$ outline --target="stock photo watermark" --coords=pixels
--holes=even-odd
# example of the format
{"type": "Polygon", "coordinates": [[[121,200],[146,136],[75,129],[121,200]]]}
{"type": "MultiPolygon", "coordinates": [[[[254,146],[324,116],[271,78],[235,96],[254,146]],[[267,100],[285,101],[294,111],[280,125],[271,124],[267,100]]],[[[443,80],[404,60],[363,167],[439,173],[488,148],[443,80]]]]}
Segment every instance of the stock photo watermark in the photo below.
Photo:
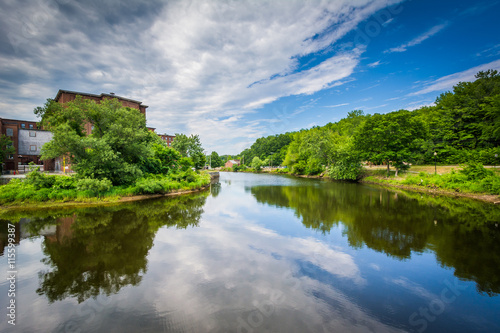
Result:
{"type": "MultiPolygon", "coordinates": [[[[254,300],[252,303],[254,309],[237,318],[237,333],[255,333],[260,327],[264,325],[266,319],[270,319],[276,312],[280,305],[284,304],[287,300],[287,292],[280,289],[269,288],[266,293],[267,295],[266,299],[262,301],[254,300]]],[[[283,281],[283,289],[287,289],[288,293],[304,287],[303,282],[292,273],[292,271],[285,271],[280,280],[283,281]]],[[[321,259],[317,257],[324,251],[324,244],[320,242],[316,242],[315,247],[313,248],[310,260],[305,261],[301,268],[308,272],[314,271],[316,266],[312,261],[317,261],[321,259]]],[[[323,332],[329,332],[324,325],[322,325],[323,332]]]]}
{"type": "Polygon", "coordinates": [[[374,38],[379,35],[384,27],[393,20],[393,17],[400,14],[404,8],[402,5],[397,5],[381,10],[372,16],[372,19],[367,22],[363,29],[358,28],[356,31],[356,34],[353,41],[355,45],[361,44],[366,45],[374,38]]]}
{"type": "Polygon", "coordinates": [[[16,239],[15,235],[16,229],[16,225],[9,223],[8,226],[8,243],[7,256],[8,264],[7,279],[9,288],[7,296],[8,296],[8,303],[7,312],[8,322],[11,326],[16,324],[16,286],[17,278],[16,255],[16,247],[15,243],[16,239]]]}
{"type": "Polygon", "coordinates": [[[432,300],[425,306],[419,308],[418,311],[413,312],[409,317],[409,324],[416,329],[417,332],[422,333],[428,328],[429,324],[435,322],[438,317],[444,312],[449,305],[456,301],[463,291],[467,289],[470,285],[460,283],[461,280],[455,279],[453,283],[448,280],[443,282],[445,286],[438,297],[432,300]]]}

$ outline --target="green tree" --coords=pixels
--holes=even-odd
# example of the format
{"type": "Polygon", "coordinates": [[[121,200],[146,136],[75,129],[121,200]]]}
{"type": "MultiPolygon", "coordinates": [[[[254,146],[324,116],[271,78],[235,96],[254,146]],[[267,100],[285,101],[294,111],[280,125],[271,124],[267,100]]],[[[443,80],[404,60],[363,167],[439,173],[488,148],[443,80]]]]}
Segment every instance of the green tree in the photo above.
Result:
{"type": "Polygon", "coordinates": [[[415,152],[419,149],[425,136],[425,128],[423,123],[409,111],[403,110],[382,115],[376,114],[368,118],[355,136],[355,146],[367,160],[374,162],[379,162],[384,161],[387,165],[387,171],[389,175],[389,166],[391,162],[396,169],[396,176],[398,171],[407,167],[409,162],[413,160],[415,152]]]}
{"type": "Polygon", "coordinates": [[[141,163],[141,170],[146,173],[157,174],[166,174],[170,172],[175,172],[179,167],[179,161],[182,157],[180,153],[174,149],[170,147],[159,137],[154,133],[150,131],[151,141],[149,145],[150,153],[141,163]]]}
{"type": "Polygon", "coordinates": [[[251,165],[251,167],[257,171],[260,171],[261,167],[265,164],[264,163],[259,157],[255,156],[252,160],[251,165]]]}
{"type": "Polygon", "coordinates": [[[362,171],[361,158],[359,152],[355,150],[352,136],[349,139],[340,141],[340,136],[338,141],[335,146],[334,161],[329,170],[329,174],[332,179],[353,181],[358,180],[361,176],[362,171]]]}
{"type": "Polygon", "coordinates": [[[202,169],[206,161],[206,157],[203,153],[203,148],[199,136],[195,135],[187,136],[183,134],[177,134],[176,132],[175,137],[171,147],[178,151],[183,157],[187,157],[191,158],[193,165],[196,169],[202,169]]]}
{"type": "Polygon", "coordinates": [[[210,156],[210,163],[212,168],[215,168],[223,166],[224,164],[222,161],[222,160],[216,151],[212,151],[211,155],[210,156]]]}
{"type": "Polygon", "coordinates": [[[0,174],[2,170],[3,172],[3,162],[8,155],[9,154],[14,154],[15,152],[15,148],[13,147],[13,143],[12,141],[9,137],[4,135],[0,135],[0,174]]]}
{"type": "Polygon", "coordinates": [[[35,108],[35,114],[42,117],[42,124],[54,133],[52,140],[44,145],[42,149],[42,159],[49,159],[64,156],[70,156],[75,170],[79,176],[87,178],[110,179],[114,185],[131,183],[143,175],[139,166],[143,160],[148,158],[151,151],[148,146],[152,137],[146,127],[145,117],[138,110],[125,107],[116,99],[110,100],[104,100],[100,103],[77,96],[76,100],[66,103],[63,108],[57,103],[48,100],[44,108],[35,108]],[[87,124],[91,124],[93,128],[92,133],[87,136],[83,126],[87,124]]]}

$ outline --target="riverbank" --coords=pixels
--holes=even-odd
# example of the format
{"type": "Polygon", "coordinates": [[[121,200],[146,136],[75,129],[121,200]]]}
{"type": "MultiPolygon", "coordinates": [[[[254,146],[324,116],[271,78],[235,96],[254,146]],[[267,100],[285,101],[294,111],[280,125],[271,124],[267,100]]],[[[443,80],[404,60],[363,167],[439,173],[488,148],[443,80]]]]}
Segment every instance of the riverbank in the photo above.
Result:
{"type": "Polygon", "coordinates": [[[139,182],[130,187],[125,188],[121,187],[115,187],[103,193],[94,193],[91,196],[75,194],[75,190],[64,190],[52,188],[44,188],[36,190],[28,187],[20,181],[1,186],[4,193],[1,194],[0,212],[21,209],[33,209],[63,207],[80,207],[106,205],[145,200],[163,197],[176,196],[194,193],[206,190],[209,188],[212,181],[218,178],[218,174],[200,173],[190,182],[186,181],[176,182],[168,181],[165,179],[160,179],[155,183],[155,179],[150,179],[145,182],[139,182]],[[49,192],[48,196],[40,197],[40,192],[49,192]]]}
{"type": "MultiPolygon", "coordinates": [[[[471,177],[479,177],[472,180],[462,171],[464,166],[416,166],[411,168],[410,171],[399,173],[398,177],[395,177],[395,169],[391,168],[389,178],[387,175],[385,166],[378,167],[365,167],[362,176],[359,181],[360,183],[377,185],[389,188],[396,188],[434,195],[441,195],[458,198],[467,198],[489,203],[494,204],[500,204],[500,195],[481,191],[486,185],[490,191],[497,191],[500,186],[500,169],[489,167],[486,169],[476,167],[472,171],[471,177]]],[[[271,169],[265,168],[259,173],[282,174],[289,175],[300,178],[321,179],[333,181],[325,171],[319,175],[298,175],[284,172],[284,169],[271,169]]],[[[252,172],[250,169],[243,172],[252,172]]]]}
{"type": "Polygon", "coordinates": [[[58,208],[73,208],[77,207],[81,208],[103,206],[109,206],[124,203],[134,202],[166,197],[172,197],[197,193],[210,189],[210,184],[195,189],[175,190],[171,192],[163,194],[131,195],[133,196],[119,197],[120,196],[101,198],[90,198],[87,200],[63,201],[36,202],[8,205],[0,205],[0,217],[3,213],[21,210],[25,211],[32,210],[58,208]]]}
{"type": "Polygon", "coordinates": [[[481,201],[489,203],[494,204],[500,205],[500,196],[496,195],[487,194],[481,193],[462,193],[458,192],[435,187],[429,187],[415,186],[399,184],[389,183],[381,179],[378,181],[374,180],[374,178],[366,179],[364,178],[360,180],[360,183],[366,184],[377,185],[386,188],[396,188],[404,190],[435,195],[441,195],[450,197],[461,198],[467,198],[481,201]]]}
{"type": "Polygon", "coordinates": [[[367,184],[374,184],[386,187],[398,188],[413,191],[435,195],[442,195],[460,198],[468,198],[490,203],[495,204],[500,204],[500,197],[499,193],[500,183],[500,178],[498,175],[498,170],[491,169],[487,170],[481,166],[477,165],[473,166],[459,167],[458,170],[451,166],[439,167],[436,173],[429,172],[432,167],[426,166],[412,168],[410,172],[400,173],[397,177],[392,172],[388,177],[385,170],[370,170],[366,169],[360,182],[367,184]],[[421,172],[412,171],[416,169],[421,172]]]}

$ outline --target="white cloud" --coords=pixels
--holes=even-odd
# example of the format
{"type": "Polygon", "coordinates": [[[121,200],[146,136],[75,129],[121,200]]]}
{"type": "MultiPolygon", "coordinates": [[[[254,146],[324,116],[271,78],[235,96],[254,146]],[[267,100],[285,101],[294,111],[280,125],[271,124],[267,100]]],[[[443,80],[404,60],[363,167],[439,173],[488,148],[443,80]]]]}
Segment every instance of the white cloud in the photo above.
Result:
{"type": "Polygon", "coordinates": [[[383,53],[403,52],[407,51],[407,48],[421,44],[424,41],[435,35],[442,30],[448,25],[448,23],[444,23],[433,27],[428,31],[421,35],[415,38],[409,42],[401,45],[397,47],[387,50],[383,53]]]}
{"type": "Polygon", "coordinates": [[[424,88],[416,92],[409,94],[409,96],[412,96],[425,94],[438,91],[443,91],[451,89],[455,85],[460,82],[471,81],[475,81],[475,75],[480,71],[485,71],[489,69],[500,70],[500,59],[492,62],[471,68],[467,70],[449,75],[440,78],[436,80],[431,82],[424,88]]]}
{"type": "Polygon", "coordinates": [[[377,0],[337,1],[317,0],[312,2],[268,1],[251,2],[193,1],[178,1],[152,6],[146,20],[139,20],[118,4],[111,6],[82,6],[74,1],[47,7],[34,3],[23,5],[23,12],[16,9],[16,2],[9,2],[0,19],[9,30],[5,33],[18,36],[21,42],[15,45],[16,54],[3,55],[0,73],[20,71],[18,86],[12,88],[11,96],[18,96],[16,88],[34,81],[45,90],[32,94],[30,107],[19,114],[19,118],[33,118],[32,109],[49,97],[54,97],[58,89],[97,93],[113,91],[119,95],[142,101],[150,107],[147,111],[148,126],[156,127],[159,132],[199,133],[205,148],[223,153],[234,153],[258,137],[273,132],[267,122],[250,122],[251,116],[263,106],[286,96],[311,94],[346,82],[359,63],[363,48],[351,49],[336,54],[311,68],[300,69],[298,58],[327,49],[373,13],[402,0],[377,0]],[[22,30],[38,11],[47,19],[36,21],[31,35],[22,35],[22,30]],[[18,10],[20,17],[9,17],[8,13],[18,10]],[[67,14],[68,8],[72,9],[73,16],[67,14]]]}
{"type": "Polygon", "coordinates": [[[368,67],[373,68],[378,67],[381,63],[381,61],[378,61],[371,63],[367,65],[368,67]]]}
{"type": "Polygon", "coordinates": [[[344,103],[340,104],[327,106],[324,107],[333,108],[339,107],[343,106],[346,106],[350,104],[348,103],[344,103]]]}

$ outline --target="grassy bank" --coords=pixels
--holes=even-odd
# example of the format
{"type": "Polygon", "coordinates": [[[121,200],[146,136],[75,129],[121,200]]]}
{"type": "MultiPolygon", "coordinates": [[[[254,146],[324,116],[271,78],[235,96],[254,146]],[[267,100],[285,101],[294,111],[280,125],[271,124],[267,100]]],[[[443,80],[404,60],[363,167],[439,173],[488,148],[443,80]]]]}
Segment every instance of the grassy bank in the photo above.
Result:
{"type": "Polygon", "coordinates": [[[121,198],[145,195],[162,195],[179,192],[187,192],[204,187],[210,183],[210,174],[203,172],[198,174],[190,170],[174,174],[160,175],[150,175],[139,179],[133,184],[126,186],[113,186],[107,179],[101,180],[84,178],[79,180],[76,176],[54,175],[47,175],[37,172],[32,172],[24,179],[13,179],[8,184],[0,186],[0,206],[23,206],[27,205],[44,206],[60,203],[77,202],[83,203],[102,202],[114,202],[124,200],[121,198]]]}
{"type": "Polygon", "coordinates": [[[474,198],[490,202],[500,202],[500,170],[492,168],[485,169],[481,164],[469,164],[471,165],[454,167],[450,166],[441,166],[437,168],[437,173],[435,174],[434,166],[420,166],[412,167],[410,172],[399,173],[398,178],[392,170],[389,176],[387,176],[386,170],[366,169],[361,182],[404,188],[413,190],[474,198]]]}

